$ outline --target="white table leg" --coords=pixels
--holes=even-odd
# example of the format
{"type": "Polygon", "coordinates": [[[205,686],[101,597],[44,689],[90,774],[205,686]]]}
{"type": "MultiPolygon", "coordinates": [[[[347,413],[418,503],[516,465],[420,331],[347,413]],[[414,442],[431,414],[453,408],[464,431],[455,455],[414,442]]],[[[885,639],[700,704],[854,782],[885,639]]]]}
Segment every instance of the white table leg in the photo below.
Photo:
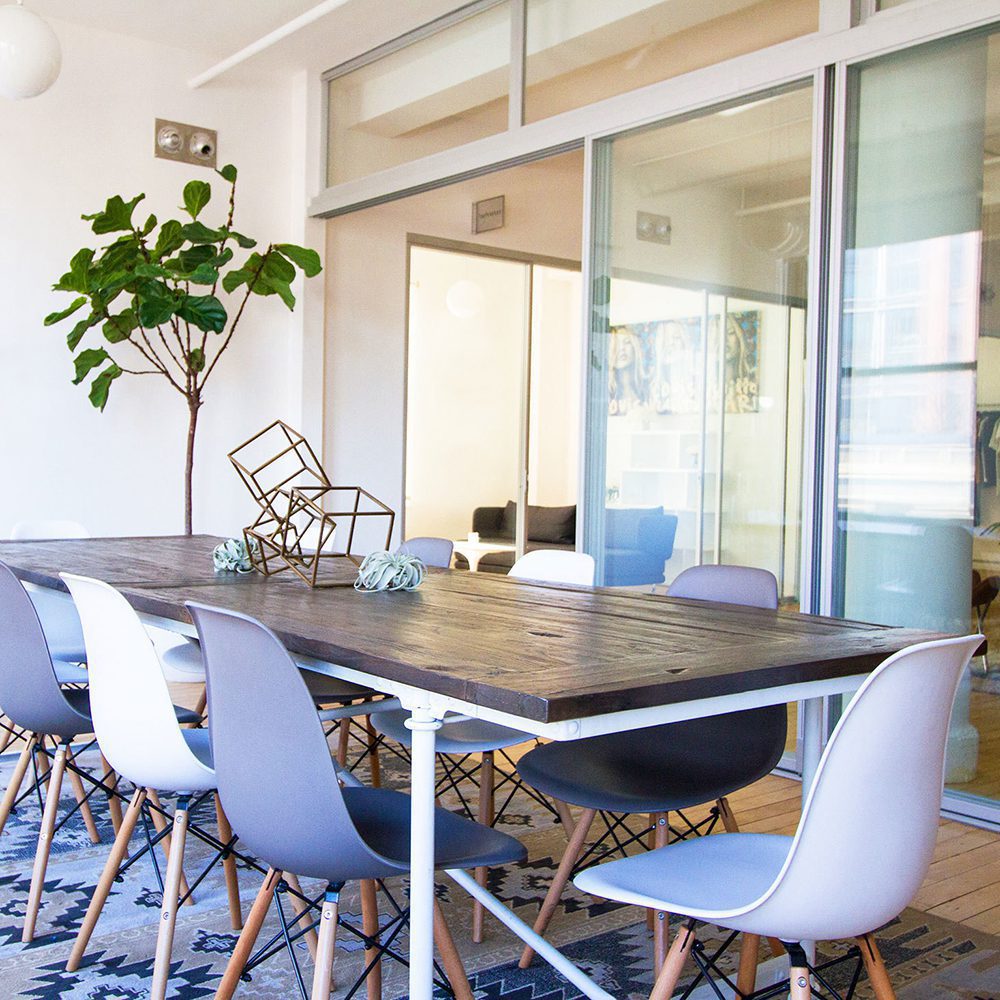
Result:
{"type": "Polygon", "coordinates": [[[474,572],[478,571],[478,566],[483,553],[468,552],[465,555],[469,564],[469,571],[474,572]]]}
{"type": "MultiPolygon", "coordinates": [[[[800,703],[803,713],[802,750],[802,800],[804,806],[815,779],[823,749],[825,698],[811,698],[800,703]]],[[[810,962],[815,962],[816,948],[815,942],[803,941],[802,943],[810,962]]]]}
{"type": "Polygon", "coordinates": [[[436,731],[443,723],[428,708],[413,709],[406,725],[411,731],[411,862],[410,885],[409,994],[410,1000],[430,1000],[433,990],[433,946],[435,762],[436,731]]]}

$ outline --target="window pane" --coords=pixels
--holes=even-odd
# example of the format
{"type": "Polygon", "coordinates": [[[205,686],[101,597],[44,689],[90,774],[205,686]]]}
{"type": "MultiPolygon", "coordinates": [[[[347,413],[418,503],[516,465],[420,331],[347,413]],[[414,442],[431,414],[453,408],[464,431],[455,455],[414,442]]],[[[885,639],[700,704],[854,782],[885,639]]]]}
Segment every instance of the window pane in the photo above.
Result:
{"type": "MultiPolygon", "coordinates": [[[[843,288],[837,498],[836,610],[851,618],[963,634],[982,626],[995,650],[1000,633],[1000,602],[993,606],[1000,580],[1000,542],[988,529],[1000,519],[997,457],[1000,452],[1000,343],[995,300],[1000,184],[996,152],[1000,138],[1000,40],[980,33],[912,49],[859,66],[850,75],[849,170],[843,288]]],[[[946,781],[961,796],[997,797],[996,765],[984,742],[1000,717],[996,684],[977,670],[963,679],[949,732],[946,781]]]]}
{"type": "Polygon", "coordinates": [[[510,4],[502,3],[329,82],[328,184],[334,185],[506,130],[508,122],[510,31],[510,4]]]}
{"type": "Polygon", "coordinates": [[[818,0],[705,0],[699,3],[679,3],[674,0],[622,0],[613,4],[602,0],[528,0],[526,52],[526,121],[534,121],[818,30],[818,0]]]}
{"type": "Polygon", "coordinates": [[[604,478],[603,563],[606,584],[643,586],[670,581],[689,565],[720,562],[759,566],[775,573],[787,603],[798,601],[804,347],[812,133],[811,86],[761,96],[734,107],[618,137],[603,143],[596,155],[607,176],[606,227],[597,234],[598,283],[605,282],[609,298],[596,344],[604,382],[592,394],[589,427],[603,458],[588,474],[604,478]]]}

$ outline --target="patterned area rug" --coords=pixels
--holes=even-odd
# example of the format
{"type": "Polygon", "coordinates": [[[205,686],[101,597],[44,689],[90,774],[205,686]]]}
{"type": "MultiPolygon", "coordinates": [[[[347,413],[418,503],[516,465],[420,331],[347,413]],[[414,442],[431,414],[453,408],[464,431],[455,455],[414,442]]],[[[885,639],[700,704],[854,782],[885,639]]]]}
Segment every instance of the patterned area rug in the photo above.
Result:
{"type": "MultiPolygon", "coordinates": [[[[13,815],[0,841],[0,996],[70,1000],[135,1000],[148,996],[160,898],[153,862],[146,855],[115,886],[79,972],[65,973],[65,963],[113,837],[104,803],[94,807],[104,844],[92,845],[80,820],[74,816],[55,837],[36,941],[25,947],[20,938],[39,817],[38,802],[27,802],[13,815]]],[[[878,935],[900,999],[1000,1000],[1000,940],[912,910],[878,935]]],[[[647,997],[651,986],[652,945],[643,915],[636,910],[585,896],[570,887],[551,927],[550,939],[615,998],[647,997]]],[[[444,876],[437,892],[469,973],[477,1000],[568,1000],[582,995],[539,958],[527,971],[516,968],[521,942],[488,915],[483,945],[470,944],[471,900],[444,876]]],[[[169,995],[177,1000],[211,997],[237,937],[231,927],[221,870],[216,866],[196,888],[194,905],[183,907],[178,922],[169,995]]],[[[490,872],[488,888],[530,924],[564,848],[565,838],[550,814],[522,795],[514,796],[500,827],[524,840],[530,861],[490,872]]],[[[290,1000],[298,995],[290,958],[283,950],[257,969],[236,995],[259,1000],[290,1000]]],[[[365,964],[361,944],[344,930],[338,937],[335,996],[344,998],[365,964]]],[[[406,968],[388,959],[383,964],[385,1000],[406,996],[406,968]]],[[[192,838],[185,873],[193,883],[211,852],[192,838]]],[[[384,783],[405,787],[406,764],[384,754],[384,783]]],[[[252,870],[240,869],[244,914],[260,884],[262,876],[252,870]]],[[[360,926],[357,886],[349,886],[341,898],[344,918],[360,926]]],[[[304,942],[294,947],[308,987],[312,964],[304,942]]],[[[214,811],[208,802],[192,819],[214,833],[214,811]]],[[[394,880],[387,885],[394,898],[405,906],[406,880],[394,880]]],[[[15,758],[0,756],[0,783],[4,788],[15,758]]],[[[281,931],[273,912],[260,941],[281,931]]],[[[380,897],[383,923],[390,919],[391,905],[380,897]]],[[[403,955],[407,946],[405,930],[394,944],[403,955]]],[[[321,885],[303,882],[304,891],[318,895],[321,885]]],[[[864,984],[857,994],[866,1000],[873,995],[864,984]]],[[[145,840],[139,827],[132,847],[145,840]]],[[[64,807],[72,805],[72,793],[65,791],[64,807]]],[[[827,947],[829,957],[838,954],[836,945],[827,947]]]]}

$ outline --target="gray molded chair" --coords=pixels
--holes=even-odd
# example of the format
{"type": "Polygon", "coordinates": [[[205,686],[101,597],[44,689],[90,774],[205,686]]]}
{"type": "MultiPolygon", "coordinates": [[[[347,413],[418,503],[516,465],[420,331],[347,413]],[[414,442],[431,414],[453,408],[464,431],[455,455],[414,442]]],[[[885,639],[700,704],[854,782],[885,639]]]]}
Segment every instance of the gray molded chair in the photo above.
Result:
{"type": "MultiPolygon", "coordinates": [[[[0,620],[3,624],[0,639],[0,703],[8,717],[26,733],[25,743],[0,807],[0,833],[17,803],[29,764],[41,775],[34,784],[48,783],[22,937],[24,943],[33,940],[52,840],[55,831],[62,781],[68,770],[79,810],[94,844],[101,842],[82,782],[101,787],[117,805],[113,790],[115,776],[109,768],[99,782],[75,764],[70,744],[79,735],[93,733],[88,691],[61,688],[39,618],[27,591],[9,567],[0,562],[0,620]],[[57,746],[48,775],[49,754],[43,742],[50,738],[57,746]]],[[[197,722],[198,716],[184,709],[174,709],[180,722],[197,722]]],[[[119,810],[115,821],[116,831],[120,817],[119,810]]]]}
{"type": "Polygon", "coordinates": [[[417,556],[427,567],[449,568],[452,560],[454,545],[450,539],[430,536],[418,536],[406,540],[396,549],[397,553],[417,556]]]}
{"type": "MultiPolygon", "coordinates": [[[[61,595],[45,590],[30,590],[29,594],[39,616],[60,683],[65,684],[87,684],[86,668],[81,666],[86,660],[82,628],[72,601],[61,595]]],[[[90,537],[90,532],[77,521],[65,519],[51,520],[23,520],[15,523],[10,536],[12,541],[79,539],[90,537]]]]}
{"type": "MultiPolygon", "coordinates": [[[[542,793],[583,808],[535,923],[535,932],[544,934],[571,874],[653,836],[655,846],[711,831],[720,819],[730,833],[739,829],[725,796],[764,777],[776,766],[783,752],[787,733],[787,709],[780,705],[646,728],[640,734],[626,732],[562,743],[554,742],[536,747],[521,758],[517,768],[524,781],[542,793]],[[692,824],[682,811],[711,801],[715,803],[706,819],[692,824]],[[586,839],[598,815],[606,828],[594,844],[585,849],[586,839]],[[626,822],[631,815],[649,815],[649,824],[636,833],[626,822]],[[668,813],[676,813],[684,824],[678,829],[670,826],[668,813]]],[[[669,587],[669,596],[776,610],[778,603],[777,580],[766,570],[734,566],[696,566],[681,573],[669,587]]],[[[666,913],[659,913],[655,922],[657,966],[663,961],[667,927],[666,913]]],[[[528,967],[535,952],[526,945],[519,964],[528,967]]]]}
{"type": "MultiPolygon", "coordinates": [[[[217,784],[222,803],[240,840],[270,868],[215,997],[230,998],[246,964],[283,871],[325,880],[326,885],[312,997],[327,997],[332,966],[339,894],[346,880],[361,879],[367,972],[378,967],[385,938],[406,912],[379,931],[374,881],[409,871],[410,831],[410,798],[388,789],[341,786],[312,698],[288,653],[272,631],[245,615],[195,604],[187,604],[202,642],[208,677],[209,709],[217,784]],[[269,725],[284,735],[280,741],[260,741],[258,726],[261,704],[267,705],[269,725]]],[[[435,815],[435,864],[441,868],[468,868],[521,861],[527,855],[522,845],[512,837],[437,808],[435,815]]],[[[449,980],[457,978],[468,989],[462,964],[438,914],[439,945],[449,980]]]]}
{"type": "MultiPolygon", "coordinates": [[[[877,1000],[896,1000],[873,934],[908,905],[924,879],[933,854],[938,829],[949,718],[958,684],[983,638],[982,634],[916,644],[891,656],[866,680],[843,714],[824,752],[794,837],[765,834],[741,834],[707,838],[590,868],[575,880],[583,891],[628,903],[670,911],[690,918],[677,936],[650,997],[658,1000],[671,997],[686,961],[692,952],[703,974],[721,974],[716,960],[741,931],[743,938],[736,990],[738,996],[754,995],[759,937],[767,935],[785,940],[791,960],[791,998],[810,1000],[810,978],[824,986],[814,996],[841,996],[830,988],[832,967],[852,954],[812,968],[801,941],[857,938],[855,980],[842,973],[841,982],[852,983],[844,995],[851,998],[863,960],[877,1000]],[[723,946],[706,949],[695,939],[696,921],[704,921],[733,931],[723,946]]],[[[775,986],[767,995],[788,995],[775,986]]],[[[719,984],[708,982],[720,997],[719,984]]]]}

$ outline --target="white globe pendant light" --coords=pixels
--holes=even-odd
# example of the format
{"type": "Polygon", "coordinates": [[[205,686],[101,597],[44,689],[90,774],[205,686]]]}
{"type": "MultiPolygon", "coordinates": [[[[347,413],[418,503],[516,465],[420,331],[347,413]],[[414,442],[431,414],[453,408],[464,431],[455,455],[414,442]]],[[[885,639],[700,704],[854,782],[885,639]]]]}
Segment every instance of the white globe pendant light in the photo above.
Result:
{"type": "Polygon", "coordinates": [[[61,51],[58,39],[51,27],[40,16],[22,7],[20,1],[16,4],[0,6],[0,95],[13,100],[30,98],[45,92],[55,81],[61,69],[61,51]]]}

